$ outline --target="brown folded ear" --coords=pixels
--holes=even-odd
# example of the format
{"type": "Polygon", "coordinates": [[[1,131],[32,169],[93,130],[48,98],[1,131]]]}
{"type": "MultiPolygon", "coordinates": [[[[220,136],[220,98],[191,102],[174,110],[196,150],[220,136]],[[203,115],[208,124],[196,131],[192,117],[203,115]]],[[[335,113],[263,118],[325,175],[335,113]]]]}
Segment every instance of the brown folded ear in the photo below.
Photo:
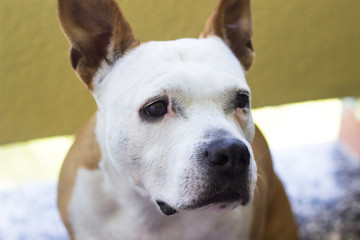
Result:
{"type": "Polygon", "coordinates": [[[140,43],[136,40],[130,26],[121,12],[118,6],[114,0],[58,0],[58,13],[61,26],[71,45],[70,55],[71,63],[73,67],[81,78],[88,86],[91,90],[93,87],[93,79],[96,73],[103,64],[109,65],[113,64],[116,59],[120,57],[128,50],[133,48],[140,43]]]}
{"type": "Polygon", "coordinates": [[[252,21],[250,4],[250,0],[220,0],[219,4],[207,21],[205,28],[199,37],[217,36],[223,39],[227,45],[228,45],[239,60],[246,71],[248,71],[252,64],[254,56],[251,40],[252,32],[252,21]]]}

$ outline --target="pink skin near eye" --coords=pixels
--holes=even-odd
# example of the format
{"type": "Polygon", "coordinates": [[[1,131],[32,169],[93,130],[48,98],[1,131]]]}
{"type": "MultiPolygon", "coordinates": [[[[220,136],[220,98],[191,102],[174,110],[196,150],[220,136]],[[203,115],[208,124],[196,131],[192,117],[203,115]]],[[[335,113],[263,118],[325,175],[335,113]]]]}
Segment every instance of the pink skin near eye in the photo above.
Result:
{"type": "Polygon", "coordinates": [[[245,121],[248,115],[246,114],[250,111],[246,109],[237,108],[235,111],[235,117],[237,121],[240,125],[242,129],[245,127],[245,121]]]}
{"type": "Polygon", "coordinates": [[[174,112],[172,110],[172,101],[170,97],[169,99],[169,103],[167,107],[167,112],[164,116],[164,120],[166,120],[172,118],[174,116],[174,112]]]}
{"type": "Polygon", "coordinates": [[[241,115],[249,113],[248,112],[248,110],[246,109],[237,108],[235,111],[236,116],[237,115],[241,115]]]}

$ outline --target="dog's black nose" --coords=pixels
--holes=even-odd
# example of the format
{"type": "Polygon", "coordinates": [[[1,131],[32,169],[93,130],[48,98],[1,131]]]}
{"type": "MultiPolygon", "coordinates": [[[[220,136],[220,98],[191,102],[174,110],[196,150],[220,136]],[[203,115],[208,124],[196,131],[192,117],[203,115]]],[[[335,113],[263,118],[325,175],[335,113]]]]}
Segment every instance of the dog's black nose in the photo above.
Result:
{"type": "Polygon", "coordinates": [[[244,169],[248,167],[250,162],[250,153],[247,146],[241,141],[237,139],[218,139],[210,142],[205,150],[205,156],[208,160],[211,166],[215,167],[228,168],[235,168],[244,169]]]}

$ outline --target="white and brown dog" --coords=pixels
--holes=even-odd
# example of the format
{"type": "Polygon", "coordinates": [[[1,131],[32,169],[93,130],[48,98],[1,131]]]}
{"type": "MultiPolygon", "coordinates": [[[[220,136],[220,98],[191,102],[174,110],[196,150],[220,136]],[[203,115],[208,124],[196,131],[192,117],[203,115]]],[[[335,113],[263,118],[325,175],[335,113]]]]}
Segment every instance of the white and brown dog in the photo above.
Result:
{"type": "Polygon", "coordinates": [[[58,190],[58,203],[61,215],[72,239],[88,240],[93,239],[109,240],[114,239],[164,239],[168,240],[185,239],[227,240],[238,239],[283,239],[290,240],[297,239],[294,221],[284,189],[274,172],[267,145],[261,133],[254,125],[250,109],[250,90],[245,79],[245,73],[251,66],[253,59],[253,51],[250,39],[252,34],[252,24],[249,0],[221,0],[217,8],[208,20],[200,39],[181,39],[176,41],[139,43],[134,36],[129,25],[114,0],[59,0],[58,8],[61,25],[71,45],[71,64],[93,94],[99,109],[96,114],[79,134],[62,167],[58,190]]]}

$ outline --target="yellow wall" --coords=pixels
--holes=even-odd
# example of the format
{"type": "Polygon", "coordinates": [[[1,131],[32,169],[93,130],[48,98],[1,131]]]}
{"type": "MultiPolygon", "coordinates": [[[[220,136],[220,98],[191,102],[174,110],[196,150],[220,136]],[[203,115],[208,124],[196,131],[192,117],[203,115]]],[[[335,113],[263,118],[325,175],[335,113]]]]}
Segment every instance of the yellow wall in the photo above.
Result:
{"type": "MultiPolygon", "coordinates": [[[[276,0],[272,1],[262,0],[253,0],[253,10],[255,30],[253,39],[256,53],[256,63],[247,77],[253,92],[253,107],[314,99],[353,95],[360,96],[360,0],[276,0]]],[[[90,95],[71,69],[68,59],[68,45],[59,28],[57,21],[55,0],[0,0],[0,144],[9,142],[54,135],[74,133],[96,108],[90,95]]],[[[218,0],[119,0],[120,6],[131,24],[138,38],[143,41],[154,40],[168,40],[183,37],[197,37],[207,17],[214,8],[218,0]]]]}

